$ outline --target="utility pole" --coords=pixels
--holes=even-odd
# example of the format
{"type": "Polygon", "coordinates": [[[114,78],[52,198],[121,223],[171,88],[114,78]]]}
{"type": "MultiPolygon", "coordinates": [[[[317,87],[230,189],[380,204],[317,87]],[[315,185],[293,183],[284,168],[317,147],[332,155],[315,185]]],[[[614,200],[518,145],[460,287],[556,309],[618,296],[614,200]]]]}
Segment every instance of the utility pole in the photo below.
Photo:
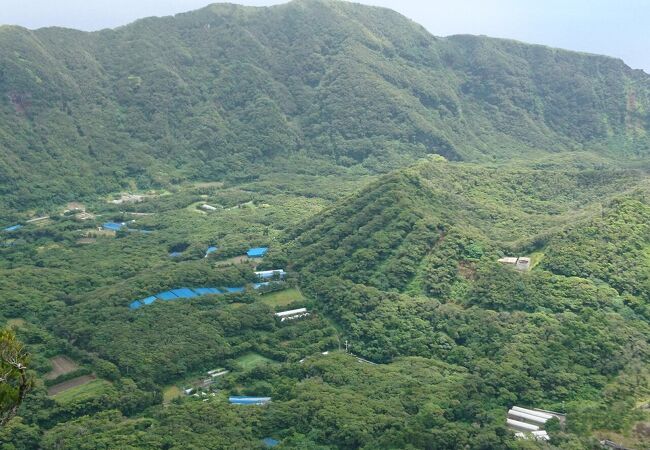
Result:
{"type": "Polygon", "coordinates": [[[348,341],[346,338],[345,343],[345,349],[346,353],[350,352],[348,350],[348,341]]]}

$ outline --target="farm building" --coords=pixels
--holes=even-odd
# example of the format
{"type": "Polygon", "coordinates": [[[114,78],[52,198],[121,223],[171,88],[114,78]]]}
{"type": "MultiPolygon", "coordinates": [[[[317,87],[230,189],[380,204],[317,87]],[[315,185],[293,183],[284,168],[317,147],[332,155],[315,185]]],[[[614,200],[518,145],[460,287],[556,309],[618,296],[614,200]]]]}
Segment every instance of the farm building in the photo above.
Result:
{"type": "Polygon", "coordinates": [[[518,406],[514,406],[508,411],[507,424],[508,428],[515,432],[516,436],[521,439],[530,439],[546,441],[550,439],[548,433],[543,429],[546,422],[554,418],[559,420],[562,426],[565,421],[565,416],[562,414],[536,409],[523,408],[518,406]]]}
{"type": "MultiPolygon", "coordinates": [[[[135,300],[129,305],[131,309],[137,309],[143,306],[152,304],[157,300],[164,300],[166,301],[193,298],[204,295],[214,295],[223,294],[224,292],[219,289],[210,287],[194,288],[182,287],[158,293],[140,300],[135,300]]],[[[232,287],[230,288],[226,288],[227,293],[236,293],[243,292],[245,288],[243,287],[232,287]]]]}
{"type": "Polygon", "coordinates": [[[225,288],[228,293],[239,293],[244,292],[245,288],[243,287],[227,287],[225,288]]]}
{"type": "Polygon", "coordinates": [[[122,223],[112,222],[107,222],[103,224],[102,223],[102,228],[106,230],[114,231],[118,231],[127,225],[123,221],[122,223]]]}
{"type": "Polygon", "coordinates": [[[234,396],[229,397],[229,401],[231,404],[246,405],[263,405],[271,401],[271,397],[252,397],[234,396]]]}
{"type": "Polygon", "coordinates": [[[310,315],[306,308],[300,308],[298,309],[290,310],[277,313],[273,314],[283,322],[287,320],[292,320],[310,315]]]}
{"type": "Polygon", "coordinates": [[[283,278],[286,276],[286,272],[282,269],[275,269],[273,270],[259,271],[255,272],[256,276],[261,279],[269,279],[273,278],[276,276],[280,277],[278,278],[283,278]]]}
{"type": "Polygon", "coordinates": [[[216,211],[217,209],[217,208],[208,204],[202,204],[199,208],[205,211],[216,211]]]}
{"type": "Polygon", "coordinates": [[[272,283],[268,282],[260,282],[258,283],[253,283],[252,287],[256,290],[269,285],[272,283]]]}
{"type": "Polygon", "coordinates": [[[529,270],[531,266],[531,259],[528,257],[505,257],[498,260],[498,262],[507,265],[515,266],[513,267],[518,270],[525,271],[529,270]]]}
{"type": "Polygon", "coordinates": [[[260,258],[265,256],[268,251],[268,247],[255,247],[257,248],[252,248],[247,251],[247,256],[251,258],[260,258]]]}

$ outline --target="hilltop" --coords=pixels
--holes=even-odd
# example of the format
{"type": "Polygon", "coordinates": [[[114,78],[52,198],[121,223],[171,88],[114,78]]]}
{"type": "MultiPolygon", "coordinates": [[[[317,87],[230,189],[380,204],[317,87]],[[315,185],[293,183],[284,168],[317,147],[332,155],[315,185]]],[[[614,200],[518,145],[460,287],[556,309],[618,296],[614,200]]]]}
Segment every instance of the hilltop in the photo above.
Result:
{"type": "Polygon", "coordinates": [[[615,59],[490,38],[469,36],[435,37],[415,23],[390,10],[328,0],[297,0],[281,6],[255,8],[218,4],[172,17],[143,19],[121,28],[89,33],[55,27],[32,31],[17,27],[0,28],[0,190],[3,208],[22,210],[130,188],[164,187],[179,181],[201,179],[234,181],[259,178],[280,172],[386,172],[433,153],[451,160],[482,161],[522,158],[567,151],[594,151],[618,160],[647,156],[648,142],[650,77],[615,59]]]}

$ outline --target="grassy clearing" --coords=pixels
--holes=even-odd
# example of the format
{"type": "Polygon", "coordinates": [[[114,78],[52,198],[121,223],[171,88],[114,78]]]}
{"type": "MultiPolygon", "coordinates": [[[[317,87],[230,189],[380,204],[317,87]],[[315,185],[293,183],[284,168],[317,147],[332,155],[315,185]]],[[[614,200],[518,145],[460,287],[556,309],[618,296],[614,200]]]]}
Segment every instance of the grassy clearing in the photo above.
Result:
{"type": "Polygon", "coordinates": [[[275,363],[272,360],[256,353],[248,353],[236,359],[235,361],[243,370],[247,370],[266,363],[275,363]]]}
{"type": "Polygon", "coordinates": [[[11,319],[7,320],[6,326],[9,328],[16,329],[22,328],[26,325],[26,321],[24,319],[20,318],[13,318],[15,319],[11,319]]]}
{"type": "Polygon", "coordinates": [[[74,401],[77,402],[84,401],[101,395],[110,393],[113,389],[111,384],[107,381],[103,380],[94,380],[87,383],[66,390],[56,394],[52,397],[59,403],[66,403],[74,401]]]}
{"type": "Polygon", "coordinates": [[[179,387],[175,385],[171,385],[164,388],[163,393],[163,403],[167,404],[176,398],[180,397],[182,396],[182,392],[180,388],[179,387]]]}
{"type": "Polygon", "coordinates": [[[305,299],[305,298],[299,290],[294,288],[273,292],[266,294],[262,295],[262,302],[272,307],[282,306],[286,306],[296,301],[301,301],[305,299]]]}

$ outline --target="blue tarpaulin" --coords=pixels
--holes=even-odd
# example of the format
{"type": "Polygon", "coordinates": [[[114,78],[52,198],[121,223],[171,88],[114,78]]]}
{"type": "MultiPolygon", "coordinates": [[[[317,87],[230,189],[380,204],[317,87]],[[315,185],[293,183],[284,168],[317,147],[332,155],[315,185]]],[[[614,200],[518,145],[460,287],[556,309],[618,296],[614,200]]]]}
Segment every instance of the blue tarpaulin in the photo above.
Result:
{"type": "Polygon", "coordinates": [[[195,292],[188,288],[184,287],[185,288],[182,288],[171,290],[171,292],[180,298],[192,298],[198,296],[195,292]]]}
{"type": "Polygon", "coordinates": [[[211,246],[207,248],[205,256],[207,257],[208,255],[217,251],[218,249],[219,248],[215,246],[211,246]]]}
{"type": "Polygon", "coordinates": [[[9,231],[7,232],[15,231],[23,227],[19,224],[16,225],[11,226],[3,229],[5,230],[3,231],[9,231]]]}
{"type": "Polygon", "coordinates": [[[137,300],[135,301],[134,301],[129,305],[130,309],[137,309],[141,307],[142,305],[143,304],[139,301],[137,300]]]}
{"type": "Polygon", "coordinates": [[[229,397],[229,401],[231,404],[252,405],[261,405],[267,403],[271,400],[271,397],[250,397],[234,396],[229,397]]]}
{"type": "Polygon", "coordinates": [[[262,440],[263,444],[268,448],[277,446],[279,443],[279,441],[275,439],[271,438],[266,438],[262,440]]]}
{"type": "Polygon", "coordinates": [[[125,225],[122,223],[110,222],[106,222],[101,226],[105,229],[114,231],[118,231],[124,227],[125,225]]]}
{"type": "Polygon", "coordinates": [[[154,295],[158,298],[162,300],[174,300],[179,298],[172,292],[170,291],[167,291],[154,295]]]}
{"type": "Polygon", "coordinates": [[[228,293],[240,293],[245,291],[244,287],[227,287],[225,288],[228,293]]]}
{"type": "Polygon", "coordinates": [[[258,257],[262,257],[267,253],[268,249],[267,247],[255,247],[257,248],[252,248],[247,251],[247,256],[250,257],[254,258],[258,257]]]}
{"type": "Polygon", "coordinates": [[[182,256],[182,252],[173,252],[169,253],[169,256],[173,258],[182,256]]]}
{"type": "Polygon", "coordinates": [[[219,290],[215,288],[193,288],[192,290],[198,294],[199,295],[217,294],[221,294],[223,293],[219,290]]]}
{"type": "Polygon", "coordinates": [[[156,297],[155,296],[151,296],[144,299],[140,300],[144,305],[149,305],[153,303],[156,299],[156,297]]]}

